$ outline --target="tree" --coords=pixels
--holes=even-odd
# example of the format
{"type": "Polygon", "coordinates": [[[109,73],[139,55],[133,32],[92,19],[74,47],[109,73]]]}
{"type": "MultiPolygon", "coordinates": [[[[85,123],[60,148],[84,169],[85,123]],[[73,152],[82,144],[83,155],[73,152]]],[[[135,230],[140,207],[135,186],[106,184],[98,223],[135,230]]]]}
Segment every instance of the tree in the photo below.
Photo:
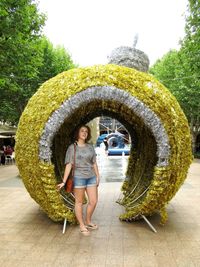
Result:
{"type": "Polygon", "coordinates": [[[183,39],[181,48],[181,52],[186,61],[187,70],[191,77],[190,81],[188,81],[187,85],[191,92],[191,99],[193,99],[193,105],[191,105],[191,112],[189,118],[191,131],[193,135],[193,142],[195,145],[198,134],[200,133],[200,100],[199,102],[200,96],[200,4],[199,0],[189,0],[188,7],[188,14],[187,14],[185,30],[186,34],[184,39],[183,39]]]}
{"type": "Polygon", "coordinates": [[[75,67],[77,67],[73,62],[71,57],[64,47],[58,46],[54,48],[51,42],[44,36],[41,38],[42,56],[42,63],[41,65],[38,69],[38,75],[37,86],[50,78],[55,76],[57,74],[75,67]]]}
{"type": "Polygon", "coordinates": [[[193,73],[200,74],[200,1],[198,0],[189,0],[188,9],[188,14],[187,14],[185,30],[186,34],[185,37],[182,42],[182,46],[181,48],[187,57],[188,61],[188,62],[193,73]]]}
{"type": "Polygon", "coordinates": [[[44,15],[38,13],[37,6],[30,0],[1,0],[0,5],[0,19],[1,17],[0,30],[1,34],[0,39],[0,53],[1,79],[9,79],[16,76],[30,78],[36,76],[36,70],[35,66],[40,65],[40,58],[38,54],[38,43],[42,27],[44,25],[45,19],[44,15]]]}
{"type": "Polygon", "coordinates": [[[182,50],[178,51],[174,50],[170,50],[161,60],[159,60],[151,67],[150,72],[154,75],[172,92],[179,102],[190,122],[192,114],[193,116],[197,110],[199,91],[194,89],[194,84],[196,83],[196,79],[194,79],[193,73],[189,67],[187,58],[182,50]]]}
{"type": "Polygon", "coordinates": [[[65,70],[75,67],[71,58],[67,51],[62,47],[54,47],[47,38],[41,35],[41,30],[44,24],[45,19],[44,15],[40,14],[37,9],[37,5],[30,0],[21,0],[17,1],[11,0],[6,1],[2,0],[0,4],[0,17],[1,15],[0,29],[2,33],[0,37],[0,94],[1,98],[0,121],[7,122],[13,124],[17,124],[20,117],[29,99],[37,90],[40,84],[59,73],[65,70]]]}
{"type": "Polygon", "coordinates": [[[21,101],[23,89],[27,84],[27,81],[34,79],[37,75],[37,70],[41,63],[41,58],[38,44],[42,27],[45,21],[45,16],[37,11],[37,6],[32,0],[1,0],[0,5],[0,90],[1,100],[0,121],[8,121],[12,123],[16,122],[23,109],[23,105],[21,101]]]}
{"type": "Polygon", "coordinates": [[[200,132],[200,63],[200,4],[199,0],[189,0],[188,4],[188,8],[186,20],[185,33],[186,33],[184,38],[181,42],[181,47],[179,51],[174,50],[170,51],[159,60],[151,67],[150,72],[158,78],[166,87],[170,89],[175,96],[179,102],[185,113],[188,119],[190,126],[191,132],[193,139],[193,151],[195,151],[195,145],[197,137],[200,132]]]}

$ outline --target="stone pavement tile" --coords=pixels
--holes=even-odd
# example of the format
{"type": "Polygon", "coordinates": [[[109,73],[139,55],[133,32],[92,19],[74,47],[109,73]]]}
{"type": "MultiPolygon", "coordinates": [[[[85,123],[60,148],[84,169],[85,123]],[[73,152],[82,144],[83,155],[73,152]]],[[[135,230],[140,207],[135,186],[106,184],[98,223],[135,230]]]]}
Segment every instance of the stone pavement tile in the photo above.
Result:
{"type": "Polygon", "coordinates": [[[79,246],[77,250],[77,254],[79,255],[86,256],[90,257],[92,254],[92,245],[90,245],[82,243],[83,244],[79,244],[79,246]]]}
{"type": "Polygon", "coordinates": [[[178,267],[195,267],[195,265],[193,261],[192,257],[180,256],[179,254],[178,256],[176,255],[175,259],[177,266],[178,267]]]}
{"type": "Polygon", "coordinates": [[[109,238],[112,239],[117,239],[115,238],[119,239],[122,239],[123,237],[123,227],[125,227],[121,225],[117,226],[113,225],[110,227],[109,236],[109,238]]]}
{"type": "MultiPolygon", "coordinates": [[[[175,259],[177,266],[183,267],[185,266],[189,266],[193,267],[194,266],[193,261],[193,256],[194,255],[197,257],[199,257],[199,249],[195,247],[194,250],[193,255],[192,256],[191,252],[192,250],[191,248],[187,249],[184,242],[182,242],[182,246],[177,246],[177,248],[170,251],[172,251],[173,258],[175,259]]],[[[171,250],[171,247],[170,248],[171,250]]]]}
{"type": "Polygon", "coordinates": [[[92,231],[92,236],[96,238],[101,238],[99,239],[103,238],[102,239],[106,238],[108,239],[109,237],[111,226],[107,225],[109,226],[105,225],[102,225],[98,223],[99,228],[96,230],[92,231]]]}
{"type": "Polygon", "coordinates": [[[152,248],[153,244],[155,247],[156,243],[157,242],[151,242],[153,241],[149,238],[139,237],[138,240],[138,244],[141,249],[145,249],[152,248]]]}
{"type": "Polygon", "coordinates": [[[124,265],[122,266],[127,267],[142,267],[141,259],[141,255],[138,253],[135,253],[131,254],[124,256],[124,263],[123,261],[124,265]]]}
{"type": "Polygon", "coordinates": [[[170,252],[173,256],[174,257],[178,256],[176,255],[180,255],[184,256],[184,252],[183,243],[175,241],[173,242],[172,240],[171,242],[167,242],[167,245],[170,252]]]}
{"type": "Polygon", "coordinates": [[[108,214],[110,215],[101,214],[103,215],[99,214],[98,216],[98,220],[97,221],[99,226],[109,226],[107,227],[111,226],[112,222],[112,215],[108,214]]]}
{"type": "Polygon", "coordinates": [[[0,244],[0,250],[3,249],[17,250],[19,248],[25,252],[31,250],[35,245],[36,244],[31,241],[33,240],[27,240],[27,242],[18,242],[14,241],[16,242],[10,241],[1,241],[0,244]]]}
{"type": "Polygon", "coordinates": [[[138,237],[138,238],[141,242],[145,241],[149,241],[153,240],[153,241],[155,240],[156,241],[161,239],[162,237],[161,233],[159,231],[159,234],[155,233],[152,231],[150,229],[146,223],[145,227],[143,227],[135,229],[137,233],[138,237]]]}
{"type": "Polygon", "coordinates": [[[194,229],[186,229],[182,230],[182,232],[177,233],[178,236],[181,241],[185,241],[185,242],[189,241],[198,240],[198,237],[196,229],[192,228],[194,229]]]}
{"type": "Polygon", "coordinates": [[[87,266],[91,263],[91,259],[92,255],[87,253],[79,253],[75,254],[72,261],[71,262],[71,266],[87,266]]]}
{"type": "Polygon", "coordinates": [[[197,223],[187,223],[183,222],[185,223],[179,223],[174,225],[174,228],[177,234],[180,232],[180,233],[184,231],[187,231],[189,229],[195,229],[196,231],[200,228],[199,227],[197,223]]]}
{"type": "Polygon", "coordinates": [[[46,244],[44,245],[39,245],[36,243],[33,248],[25,253],[24,260],[29,261],[34,261],[36,259],[42,259],[40,258],[44,256],[43,255],[45,252],[46,248],[46,244]]]}
{"type": "MultiPolygon", "coordinates": [[[[55,259],[56,261],[58,257],[58,253],[54,252],[53,251],[49,252],[44,251],[41,256],[41,257],[37,256],[34,258],[39,260],[38,261],[53,263],[54,263],[55,259]]],[[[25,258],[23,259],[28,261],[29,259],[30,258],[25,258]]]]}
{"type": "MultiPolygon", "coordinates": [[[[71,236],[67,237],[65,242],[61,243],[61,246],[69,247],[67,246],[71,245],[77,245],[79,242],[79,238],[75,237],[76,236],[72,237],[69,237],[71,236]]],[[[90,237],[86,237],[84,238],[88,238],[90,237]]]]}
{"type": "MultiPolygon", "coordinates": [[[[38,238],[38,244],[43,243],[50,243],[48,244],[53,243],[55,242],[52,242],[57,234],[57,233],[53,231],[51,232],[52,231],[47,231],[44,235],[44,233],[40,235],[42,236],[38,238]]],[[[39,236],[38,234],[37,236],[39,236]]]]}
{"type": "MultiPolygon", "coordinates": [[[[5,260],[9,259],[11,254],[12,254],[12,252],[9,248],[5,249],[0,248],[0,263],[2,261],[3,262],[5,260]]],[[[0,266],[2,266],[1,264],[0,266]]]]}
{"type": "Polygon", "coordinates": [[[103,256],[101,255],[106,255],[108,249],[108,245],[109,239],[104,236],[104,238],[96,238],[94,237],[92,244],[91,253],[96,256],[100,255],[103,256]]]}
{"type": "Polygon", "coordinates": [[[70,255],[70,254],[74,255],[76,252],[77,254],[77,252],[79,248],[79,244],[61,244],[60,247],[60,251],[58,253],[61,257],[65,255],[70,255]]]}
{"type": "Polygon", "coordinates": [[[22,260],[26,257],[25,256],[30,252],[26,250],[26,251],[20,249],[20,247],[17,249],[10,249],[11,255],[10,253],[10,257],[8,259],[18,260],[22,260]]]}
{"type": "Polygon", "coordinates": [[[162,267],[160,266],[166,267],[164,266],[168,267],[166,266],[173,267],[177,267],[177,264],[174,258],[173,257],[165,256],[157,256],[156,259],[156,265],[154,266],[162,267]]]}
{"type": "Polygon", "coordinates": [[[7,232],[6,234],[2,234],[1,236],[1,240],[4,241],[22,242],[26,241],[31,235],[31,233],[22,233],[24,232],[13,233],[7,232]]]}
{"type": "Polygon", "coordinates": [[[133,224],[124,223],[123,226],[123,239],[134,240],[138,240],[139,237],[138,233],[133,225],[133,224]]]}
{"type": "Polygon", "coordinates": [[[178,246],[176,245],[182,244],[182,243],[177,233],[175,232],[177,231],[171,230],[171,232],[169,231],[165,232],[164,230],[163,235],[164,236],[167,243],[171,245],[175,248],[178,246]]]}
{"type": "MultiPolygon", "coordinates": [[[[18,234],[16,233],[20,232],[20,230],[14,227],[8,227],[6,224],[7,223],[0,223],[0,235],[9,234],[18,234]]],[[[13,226],[13,224],[11,225],[13,226]]]]}
{"type": "Polygon", "coordinates": [[[155,256],[148,255],[150,256],[146,257],[148,256],[144,256],[142,255],[140,259],[141,263],[141,266],[144,267],[160,267],[157,262],[157,260],[155,256]]]}
{"type": "Polygon", "coordinates": [[[140,251],[141,252],[139,245],[138,247],[138,244],[130,244],[129,246],[125,246],[128,244],[124,244],[123,246],[123,250],[124,258],[129,257],[131,255],[140,255],[140,251]]]}
{"type": "Polygon", "coordinates": [[[55,264],[51,266],[53,267],[71,267],[72,265],[74,255],[72,255],[72,258],[69,254],[67,258],[67,256],[63,258],[58,257],[55,261],[54,263],[55,264]]]}
{"type": "MultiPolygon", "coordinates": [[[[2,264],[4,264],[3,267],[55,267],[54,262],[50,261],[43,262],[45,261],[42,260],[38,260],[38,259],[37,257],[34,261],[18,260],[12,260],[12,259],[7,261],[2,264]]],[[[67,267],[66,264],[65,266],[67,267]]]]}
{"type": "Polygon", "coordinates": [[[140,247],[139,251],[142,258],[154,258],[156,256],[156,252],[154,248],[150,247],[146,248],[148,247],[140,247]]]}
{"type": "Polygon", "coordinates": [[[60,251],[57,254],[57,261],[59,260],[61,262],[65,262],[72,261],[75,257],[79,257],[79,244],[75,244],[77,245],[69,245],[67,248],[64,244],[64,246],[60,247],[60,251]]]}
{"type": "Polygon", "coordinates": [[[91,263],[86,262],[76,261],[77,262],[73,262],[68,266],[66,267],[84,267],[89,265],[91,263]]]}
{"type": "Polygon", "coordinates": [[[200,258],[200,243],[196,241],[188,241],[183,243],[183,248],[182,250],[184,254],[190,256],[194,259],[195,258],[200,258]]]}
{"type": "Polygon", "coordinates": [[[0,177],[0,181],[2,181],[7,180],[8,174],[10,178],[11,177],[15,177],[18,176],[19,172],[15,164],[11,165],[7,165],[3,166],[1,164],[0,169],[0,173],[1,173],[0,177]]]}
{"type": "Polygon", "coordinates": [[[159,258],[171,258],[173,257],[173,253],[172,252],[168,246],[168,245],[164,243],[165,244],[163,244],[160,246],[155,246],[152,248],[154,252],[154,255],[159,258]]]}
{"type": "Polygon", "coordinates": [[[54,253],[59,253],[61,250],[62,249],[60,244],[58,243],[46,243],[45,241],[44,245],[45,249],[45,253],[49,254],[54,253]]]}
{"type": "Polygon", "coordinates": [[[124,265],[124,259],[123,252],[119,253],[121,252],[117,253],[107,253],[106,258],[106,265],[104,266],[110,266],[123,267],[124,265]]]}
{"type": "Polygon", "coordinates": [[[123,232],[123,238],[124,242],[126,242],[130,241],[131,243],[135,243],[139,244],[138,243],[139,238],[137,234],[134,230],[132,231],[127,231],[123,232]]]}
{"type": "Polygon", "coordinates": [[[114,238],[116,239],[110,239],[108,244],[107,251],[108,254],[121,254],[122,251],[123,253],[123,241],[120,239],[114,238]]]}
{"type": "Polygon", "coordinates": [[[200,257],[198,258],[193,258],[192,260],[195,267],[199,267],[200,265],[200,257]]]}
{"type": "MultiPolygon", "coordinates": [[[[71,230],[69,228],[67,229],[66,230],[64,234],[62,232],[62,227],[52,240],[52,242],[56,242],[57,243],[58,241],[61,246],[62,248],[62,246],[67,247],[68,247],[70,243],[70,245],[74,245],[74,244],[70,238],[70,234],[71,230]]],[[[75,239],[74,237],[73,239],[75,239]]]]}
{"type": "Polygon", "coordinates": [[[106,256],[105,254],[102,254],[98,255],[92,255],[91,257],[91,261],[88,266],[89,267],[102,267],[106,266],[106,256]]]}
{"type": "Polygon", "coordinates": [[[118,213],[118,215],[113,216],[111,220],[111,226],[120,226],[121,228],[122,224],[124,227],[125,222],[122,223],[119,219],[120,214],[122,214],[122,212],[120,213],[118,213]]]}
{"type": "Polygon", "coordinates": [[[105,263],[101,262],[93,262],[95,263],[91,263],[86,267],[104,267],[105,265],[105,263]]]}

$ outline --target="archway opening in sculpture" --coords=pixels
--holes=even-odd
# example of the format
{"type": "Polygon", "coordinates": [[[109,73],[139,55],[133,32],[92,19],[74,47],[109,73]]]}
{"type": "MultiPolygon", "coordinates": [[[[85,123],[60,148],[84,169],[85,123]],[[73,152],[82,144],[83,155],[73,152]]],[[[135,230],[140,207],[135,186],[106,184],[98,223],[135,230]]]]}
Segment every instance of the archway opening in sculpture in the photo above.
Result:
{"type": "Polygon", "coordinates": [[[130,190],[136,186],[138,188],[135,192],[135,199],[140,200],[140,202],[145,195],[144,193],[150,184],[153,177],[153,171],[158,159],[157,156],[157,147],[155,139],[151,131],[144,123],[141,117],[131,111],[128,106],[117,101],[112,101],[108,99],[102,101],[100,100],[91,101],[86,105],[80,104],[71,115],[67,117],[55,135],[53,140],[52,153],[52,161],[55,167],[55,172],[59,181],[62,176],[63,178],[64,168],[64,159],[67,148],[72,141],[72,137],[75,130],[80,124],[86,124],[93,119],[102,115],[116,119],[125,126],[131,137],[132,143],[131,142],[130,156],[127,168],[126,175],[128,179],[128,185],[126,189],[126,194],[130,193],[130,190]]]}

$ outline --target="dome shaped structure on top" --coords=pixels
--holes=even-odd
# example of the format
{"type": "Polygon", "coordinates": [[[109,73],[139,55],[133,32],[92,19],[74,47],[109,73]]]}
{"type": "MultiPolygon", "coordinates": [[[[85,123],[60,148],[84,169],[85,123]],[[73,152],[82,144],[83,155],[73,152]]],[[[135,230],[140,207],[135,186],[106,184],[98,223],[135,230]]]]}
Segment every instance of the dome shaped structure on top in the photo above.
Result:
{"type": "Polygon", "coordinates": [[[108,58],[109,62],[107,63],[112,64],[114,64],[127,67],[136,69],[136,70],[144,72],[148,72],[150,62],[148,57],[145,53],[140,50],[136,49],[135,47],[121,46],[117,48],[116,48],[112,51],[110,56],[108,58]]]}

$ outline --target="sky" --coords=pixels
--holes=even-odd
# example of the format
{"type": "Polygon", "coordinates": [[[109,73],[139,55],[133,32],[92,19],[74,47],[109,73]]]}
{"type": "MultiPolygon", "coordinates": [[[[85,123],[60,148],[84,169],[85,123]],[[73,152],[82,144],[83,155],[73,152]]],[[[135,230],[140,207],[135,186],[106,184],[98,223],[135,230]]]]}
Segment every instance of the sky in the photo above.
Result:
{"type": "Polygon", "coordinates": [[[73,61],[81,66],[91,66],[97,64],[108,64],[108,57],[113,49],[122,46],[133,46],[135,34],[139,35],[136,48],[141,50],[147,54],[150,60],[150,65],[154,64],[156,60],[160,58],[171,49],[178,49],[180,39],[184,37],[185,15],[188,0],[93,0],[38,0],[39,11],[47,14],[47,20],[43,32],[55,46],[60,45],[64,46],[68,51],[72,57],[73,61]]]}

